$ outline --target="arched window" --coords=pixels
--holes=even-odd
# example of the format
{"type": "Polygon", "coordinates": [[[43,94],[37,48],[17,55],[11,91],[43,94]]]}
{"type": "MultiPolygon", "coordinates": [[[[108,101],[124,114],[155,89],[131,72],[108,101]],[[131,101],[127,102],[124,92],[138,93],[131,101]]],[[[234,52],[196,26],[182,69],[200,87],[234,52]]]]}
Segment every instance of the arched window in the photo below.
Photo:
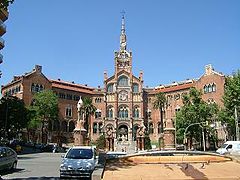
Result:
{"type": "Polygon", "coordinates": [[[95,119],[100,118],[101,118],[101,110],[97,109],[95,113],[95,119]]]}
{"type": "Polygon", "coordinates": [[[113,107],[108,107],[107,112],[107,117],[109,118],[113,118],[113,107]]]}
{"type": "Polygon", "coordinates": [[[66,107],[65,115],[68,117],[72,117],[72,107],[66,107]]]}
{"type": "Polygon", "coordinates": [[[126,107],[120,107],[118,113],[118,117],[123,119],[124,118],[128,118],[128,108],[126,107]]]}
{"type": "Polygon", "coordinates": [[[139,118],[139,108],[137,107],[135,107],[133,113],[133,117],[135,118],[139,118]]]}
{"type": "Polygon", "coordinates": [[[70,121],[69,124],[69,132],[73,132],[73,131],[75,128],[75,123],[72,121],[70,121]]]}
{"type": "Polygon", "coordinates": [[[135,93],[139,92],[139,85],[135,83],[133,85],[133,92],[135,93]]]}
{"type": "Polygon", "coordinates": [[[66,121],[62,121],[61,125],[61,129],[63,132],[67,132],[67,122],[66,121]]]}
{"type": "Polygon", "coordinates": [[[39,85],[37,83],[35,87],[35,92],[39,92],[39,85]]]}
{"type": "Polygon", "coordinates": [[[153,123],[149,123],[149,134],[153,134],[154,130],[153,125],[153,123]]]}
{"type": "Polygon", "coordinates": [[[39,87],[39,91],[43,91],[43,85],[40,85],[39,87]]]}
{"type": "Polygon", "coordinates": [[[99,133],[102,133],[103,125],[101,121],[98,126],[98,129],[99,133]]]}
{"type": "Polygon", "coordinates": [[[204,93],[208,93],[208,86],[206,84],[204,87],[204,93]]]}
{"type": "Polygon", "coordinates": [[[210,83],[208,86],[208,92],[212,92],[212,85],[210,83]]]}
{"type": "Polygon", "coordinates": [[[113,92],[113,84],[109,84],[107,87],[107,92],[113,92]]]}
{"type": "Polygon", "coordinates": [[[35,92],[35,85],[36,84],[32,83],[31,88],[31,92],[35,92]]]}
{"type": "Polygon", "coordinates": [[[212,91],[215,92],[216,90],[216,86],[213,82],[212,89],[212,91]]]}
{"type": "Polygon", "coordinates": [[[128,86],[128,78],[125,76],[121,76],[118,81],[118,85],[121,86],[128,86]]]}
{"type": "Polygon", "coordinates": [[[93,133],[96,134],[97,132],[98,127],[97,129],[97,123],[93,123],[93,133]]]}

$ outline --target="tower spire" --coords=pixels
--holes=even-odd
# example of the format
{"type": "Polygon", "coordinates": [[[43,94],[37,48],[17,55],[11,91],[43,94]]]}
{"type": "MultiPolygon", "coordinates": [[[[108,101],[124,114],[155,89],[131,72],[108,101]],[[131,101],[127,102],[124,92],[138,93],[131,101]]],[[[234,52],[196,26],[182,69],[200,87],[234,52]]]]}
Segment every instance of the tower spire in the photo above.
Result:
{"type": "Polygon", "coordinates": [[[120,43],[120,50],[122,51],[126,50],[127,42],[126,41],[125,26],[125,11],[120,12],[122,13],[122,21],[121,28],[120,43]]]}

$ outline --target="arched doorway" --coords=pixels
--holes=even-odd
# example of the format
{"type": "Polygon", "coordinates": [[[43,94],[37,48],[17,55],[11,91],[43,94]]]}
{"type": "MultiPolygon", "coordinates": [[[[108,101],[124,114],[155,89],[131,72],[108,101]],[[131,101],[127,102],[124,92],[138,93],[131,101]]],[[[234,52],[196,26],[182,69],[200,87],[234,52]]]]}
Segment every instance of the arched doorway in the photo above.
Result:
{"type": "Polygon", "coordinates": [[[128,141],[128,129],[127,125],[120,125],[118,128],[118,140],[121,141],[128,141]]]}

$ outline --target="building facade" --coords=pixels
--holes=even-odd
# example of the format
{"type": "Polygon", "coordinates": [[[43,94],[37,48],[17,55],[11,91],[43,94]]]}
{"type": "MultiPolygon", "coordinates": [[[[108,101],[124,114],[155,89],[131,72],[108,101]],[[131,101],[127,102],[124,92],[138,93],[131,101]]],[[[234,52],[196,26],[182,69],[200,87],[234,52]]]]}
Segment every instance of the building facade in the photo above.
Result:
{"type": "MultiPolygon", "coordinates": [[[[8,18],[8,11],[4,8],[3,7],[1,1],[0,3],[1,6],[0,11],[0,50],[2,50],[4,48],[5,44],[5,42],[3,38],[2,37],[6,32],[6,25],[4,23],[8,18]]],[[[0,52],[0,65],[3,61],[3,56],[0,52]]],[[[2,74],[0,70],[0,78],[2,74]]]]}
{"type": "MultiPolygon", "coordinates": [[[[183,105],[182,100],[182,96],[188,93],[190,88],[194,87],[203,92],[203,99],[209,103],[216,103],[221,106],[223,105],[221,101],[224,91],[225,76],[215,71],[211,65],[206,65],[204,74],[198,79],[191,79],[180,82],[175,82],[168,85],[163,85],[152,88],[143,87],[143,72],[141,71],[138,76],[133,75],[132,68],[132,52],[127,49],[127,39],[125,25],[125,19],[123,15],[122,19],[120,39],[120,46],[119,50],[114,52],[114,66],[115,70],[113,75],[108,76],[107,72],[104,72],[104,84],[102,88],[100,87],[95,88],[77,84],[73,82],[67,82],[60,80],[49,80],[42,72],[42,67],[38,65],[30,72],[23,75],[14,77],[13,81],[2,87],[2,96],[13,95],[23,99],[26,105],[32,104],[34,94],[45,89],[52,89],[57,95],[59,99],[59,121],[49,122],[48,127],[47,137],[46,141],[51,142],[56,142],[60,137],[61,141],[66,143],[73,142],[73,131],[76,125],[77,117],[77,103],[80,97],[91,97],[94,105],[97,109],[94,115],[91,116],[89,122],[91,128],[89,137],[94,141],[103,133],[111,132],[114,143],[123,141],[130,142],[135,142],[137,139],[137,134],[139,129],[143,128],[148,131],[150,138],[152,142],[158,143],[160,137],[164,138],[164,144],[166,148],[174,148],[176,144],[175,127],[176,123],[175,120],[176,112],[180,110],[183,105]],[[160,92],[164,92],[167,100],[167,105],[164,111],[163,119],[160,118],[160,114],[158,109],[154,109],[153,104],[155,95],[160,92]],[[162,134],[161,127],[164,131],[162,134]]],[[[225,138],[226,134],[219,138],[225,138]]]]}

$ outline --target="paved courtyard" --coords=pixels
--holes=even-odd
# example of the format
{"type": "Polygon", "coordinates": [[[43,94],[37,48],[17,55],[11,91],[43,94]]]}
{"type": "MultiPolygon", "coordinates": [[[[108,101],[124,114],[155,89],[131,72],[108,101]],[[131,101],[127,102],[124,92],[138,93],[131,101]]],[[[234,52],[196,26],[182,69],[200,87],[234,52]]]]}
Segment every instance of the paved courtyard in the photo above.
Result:
{"type": "Polygon", "coordinates": [[[124,179],[139,180],[145,180],[168,179],[222,179],[231,180],[240,179],[240,164],[235,161],[227,160],[229,161],[222,161],[223,158],[208,156],[212,158],[213,162],[207,161],[205,156],[187,156],[187,158],[190,158],[194,161],[199,161],[195,163],[188,160],[176,162],[180,158],[176,156],[150,157],[146,157],[136,157],[120,160],[113,160],[106,164],[103,180],[120,180],[124,179]],[[202,162],[198,162],[202,160],[202,162]],[[219,159],[220,161],[216,160],[219,159]]]}
{"type": "Polygon", "coordinates": [[[19,155],[18,158],[18,164],[17,169],[13,172],[4,172],[4,175],[1,177],[4,179],[55,179],[59,179],[59,168],[61,160],[61,153],[36,153],[34,154],[19,155]]]}

